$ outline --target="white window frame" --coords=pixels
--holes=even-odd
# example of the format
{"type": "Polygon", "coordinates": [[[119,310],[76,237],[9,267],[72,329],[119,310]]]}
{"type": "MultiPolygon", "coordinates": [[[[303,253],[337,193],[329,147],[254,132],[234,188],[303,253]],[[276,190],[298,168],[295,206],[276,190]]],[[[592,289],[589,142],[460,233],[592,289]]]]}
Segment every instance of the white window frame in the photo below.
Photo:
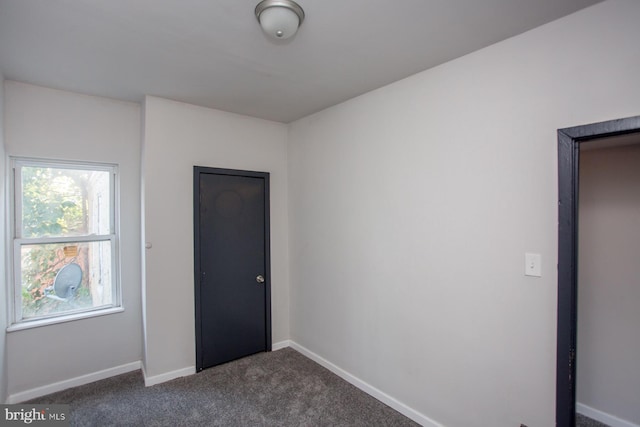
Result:
{"type": "Polygon", "coordinates": [[[91,317],[99,316],[123,311],[121,298],[119,238],[120,234],[119,213],[119,180],[118,165],[114,164],[83,161],[72,161],[17,157],[10,157],[10,195],[11,239],[12,243],[11,258],[10,302],[11,323],[7,331],[12,331],[53,324],[91,317]],[[108,240],[111,244],[112,303],[108,305],[71,310],[60,313],[55,313],[26,319],[22,319],[22,306],[21,249],[22,245],[65,243],[102,242],[108,240]],[[75,236],[41,237],[26,238],[22,236],[22,184],[21,171],[22,167],[37,167],[86,170],[105,171],[110,173],[110,234],[96,234],[75,236]]]}

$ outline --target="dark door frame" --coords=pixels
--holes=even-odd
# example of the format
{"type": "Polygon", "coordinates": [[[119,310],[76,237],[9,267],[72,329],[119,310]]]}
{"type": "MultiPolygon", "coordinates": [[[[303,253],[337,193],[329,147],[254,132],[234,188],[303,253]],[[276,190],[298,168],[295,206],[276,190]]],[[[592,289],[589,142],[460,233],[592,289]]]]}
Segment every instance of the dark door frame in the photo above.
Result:
{"type": "Polygon", "coordinates": [[[200,301],[201,268],[200,257],[200,175],[204,173],[209,174],[240,176],[265,179],[265,198],[264,214],[265,222],[265,280],[264,284],[265,294],[265,351],[272,351],[271,296],[270,229],[270,173],[262,172],[194,166],[193,180],[194,248],[194,287],[196,343],[196,372],[203,370],[203,362],[201,356],[202,323],[200,301]]]}
{"type": "Polygon", "coordinates": [[[575,427],[576,388],[577,296],[578,277],[578,201],[579,179],[579,160],[580,144],[586,141],[620,135],[640,132],[640,116],[626,118],[562,129],[558,129],[558,178],[559,214],[558,237],[558,295],[557,318],[557,364],[556,387],[556,427],[575,427]]]}

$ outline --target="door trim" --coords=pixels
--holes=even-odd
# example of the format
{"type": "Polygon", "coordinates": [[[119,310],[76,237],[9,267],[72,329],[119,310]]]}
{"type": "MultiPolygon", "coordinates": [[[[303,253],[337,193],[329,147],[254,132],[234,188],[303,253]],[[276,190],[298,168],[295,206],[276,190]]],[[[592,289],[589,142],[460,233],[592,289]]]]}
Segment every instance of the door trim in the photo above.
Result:
{"type": "Polygon", "coordinates": [[[271,300],[271,273],[270,250],[270,187],[269,180],[270,174],[266,172],[247,171],[230,169],[194,166],[193,171],[193,197],[194,255],[194,287],[196,350],[196,372],[203,370],[202,349],[201,345],[202,333],[200,298],[201,269],[200,260],[200,174],[207,174],[249,177],[263,179],[265,184],[264,196],[265,204],[264,208],[265,230],[265,280],[264,284],[265,294],[265,351],[272,351],[271,300]]]}
{"type": "Polygon", "coordinates": [[[640,132],[640,116],[620,119],[561,129],[557,130],[558,140],[558,276],[557,333],[556,407],[556,427],[573,427],[575,423],[576,395],[576,352],[577,328],[578,245],[578,201],[579,179],[579,160],[580,144],[590,140],[640,132]]]}

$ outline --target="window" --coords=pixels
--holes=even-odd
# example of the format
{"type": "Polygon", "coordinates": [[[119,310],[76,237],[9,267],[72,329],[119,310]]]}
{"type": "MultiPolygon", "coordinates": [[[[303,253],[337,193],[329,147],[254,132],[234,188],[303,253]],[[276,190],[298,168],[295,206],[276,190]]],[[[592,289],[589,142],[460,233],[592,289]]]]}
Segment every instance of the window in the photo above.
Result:
{"type": "Polygon", "coordinates": [[[117,169],[116,165],[35,160],[29,159],[12,159],[13,181],[13,226],[14,324],[48,319],[52,322],[59,320],[94,315],[97,311],[119,307],[118,270],[117,202],[116,195],[117,169]]]}

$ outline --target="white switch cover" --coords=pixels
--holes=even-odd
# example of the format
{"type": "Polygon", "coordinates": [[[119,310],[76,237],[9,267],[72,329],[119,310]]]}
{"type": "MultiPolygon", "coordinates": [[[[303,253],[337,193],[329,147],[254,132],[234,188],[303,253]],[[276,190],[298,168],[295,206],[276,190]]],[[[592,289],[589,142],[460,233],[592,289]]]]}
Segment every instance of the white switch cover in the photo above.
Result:
{"type": "Polygon", "coordinates": [[[541,255],[534,253],[525,253],[525,276],[541,277],[541,255]]]}

